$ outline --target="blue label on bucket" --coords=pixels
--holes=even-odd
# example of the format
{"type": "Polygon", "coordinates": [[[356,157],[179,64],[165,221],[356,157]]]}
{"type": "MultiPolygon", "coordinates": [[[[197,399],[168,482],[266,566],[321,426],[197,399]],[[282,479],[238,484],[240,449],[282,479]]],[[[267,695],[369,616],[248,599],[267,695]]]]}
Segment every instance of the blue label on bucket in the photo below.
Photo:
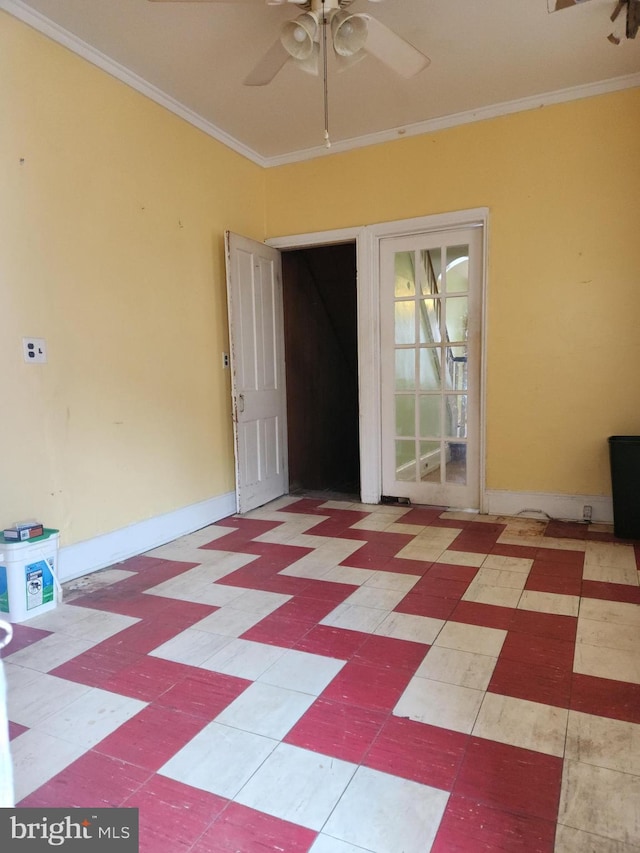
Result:
{"type": "Polygon", "coordinates": [[[0,612],[9,613],[9,596],[8,589],[7,568],[4,566],[0,566],[0,612]]]}
{"type": "Polygon", "coordinates": [[[26,594],[26,609],[30,610],[50,602],[54,601],[54,584],[52,572],[46,559],[25,566],[26,594]]]}

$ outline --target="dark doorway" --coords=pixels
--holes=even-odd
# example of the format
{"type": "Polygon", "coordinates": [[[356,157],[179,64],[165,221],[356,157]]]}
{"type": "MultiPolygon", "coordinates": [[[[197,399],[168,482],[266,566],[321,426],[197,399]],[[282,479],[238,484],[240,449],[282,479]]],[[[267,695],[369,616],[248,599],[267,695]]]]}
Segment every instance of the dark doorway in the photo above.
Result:
{"type": "Polygon", "coordinates": [[[290,493],[348,495],[359,499],[360,489],[356,260],[355,242],[282,252],[287,397],[289,479],[290,493]]]}

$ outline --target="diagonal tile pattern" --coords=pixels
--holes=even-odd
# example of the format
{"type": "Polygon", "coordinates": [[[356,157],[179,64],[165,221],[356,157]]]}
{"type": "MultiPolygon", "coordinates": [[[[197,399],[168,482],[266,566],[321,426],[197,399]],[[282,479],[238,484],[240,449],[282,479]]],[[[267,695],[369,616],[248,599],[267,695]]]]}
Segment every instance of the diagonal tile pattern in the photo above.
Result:
{"type": "Polygon", "coordinates": [[[448,512],[432,507],[392,507],[285,497],[245,516],[230,518],[68,585],[64,605],[15,629],[14,642],[3,652],[9,692],[10,731],[18,803],[23,806],[133,806],[140,809],[141,853],[429,853],[516,851],[520,853],[629,852],[640,850],[640,585],[640,546],[615,540],[607,527],[448,512]]]}

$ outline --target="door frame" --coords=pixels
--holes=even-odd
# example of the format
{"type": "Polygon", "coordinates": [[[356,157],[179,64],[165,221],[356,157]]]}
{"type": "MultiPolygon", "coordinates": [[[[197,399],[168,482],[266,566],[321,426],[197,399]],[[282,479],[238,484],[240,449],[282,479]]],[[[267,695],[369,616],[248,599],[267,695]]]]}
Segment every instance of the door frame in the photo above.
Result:
{"type": "Polygon", "coordinates": [[[382,492],[380,305],[380,241],[388,237],[405,236],[475,226],[482,227],[481,322],[480,384],[479,489],[480,512],[485,512],[486,496],[486,335],[487,259],[489,208],[476,208],[459,211],[385,222],[364,226],[273,237],[265,241],[268,245],[280,250],[294,250],[355,241],[357,265],[356,269],[360,464],[361,499],[363,503],[379,504],[382,492]]]}

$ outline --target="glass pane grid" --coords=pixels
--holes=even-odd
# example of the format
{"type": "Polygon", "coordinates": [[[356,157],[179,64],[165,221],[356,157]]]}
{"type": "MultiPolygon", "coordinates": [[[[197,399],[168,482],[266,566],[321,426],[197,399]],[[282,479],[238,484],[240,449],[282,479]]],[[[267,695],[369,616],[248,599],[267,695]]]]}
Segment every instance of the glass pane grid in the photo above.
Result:
{"type": "Polygon", "coordinates": [[[461,293],[468,292],[469,256],[469,245],[461,245],[459,246],[448,246],[446,250],[446,262],[444,275],[445,285],[445,289],[447,293],[461,293]]]}
{"type": "Polygon", "coordinates": [[[396,476],[399,481],[465,484],[466,479],[468,380],[468,246],[449,246],[435,249],[395,253],[395,438],[396,476]]]}
{"type": "Polygon", "coordinates": [[[395,344],[415,344],[416,340],[415,317],[416,317],[415,300],[408,300],[404,301],[398,300],[395,304],[395,344]]]}

